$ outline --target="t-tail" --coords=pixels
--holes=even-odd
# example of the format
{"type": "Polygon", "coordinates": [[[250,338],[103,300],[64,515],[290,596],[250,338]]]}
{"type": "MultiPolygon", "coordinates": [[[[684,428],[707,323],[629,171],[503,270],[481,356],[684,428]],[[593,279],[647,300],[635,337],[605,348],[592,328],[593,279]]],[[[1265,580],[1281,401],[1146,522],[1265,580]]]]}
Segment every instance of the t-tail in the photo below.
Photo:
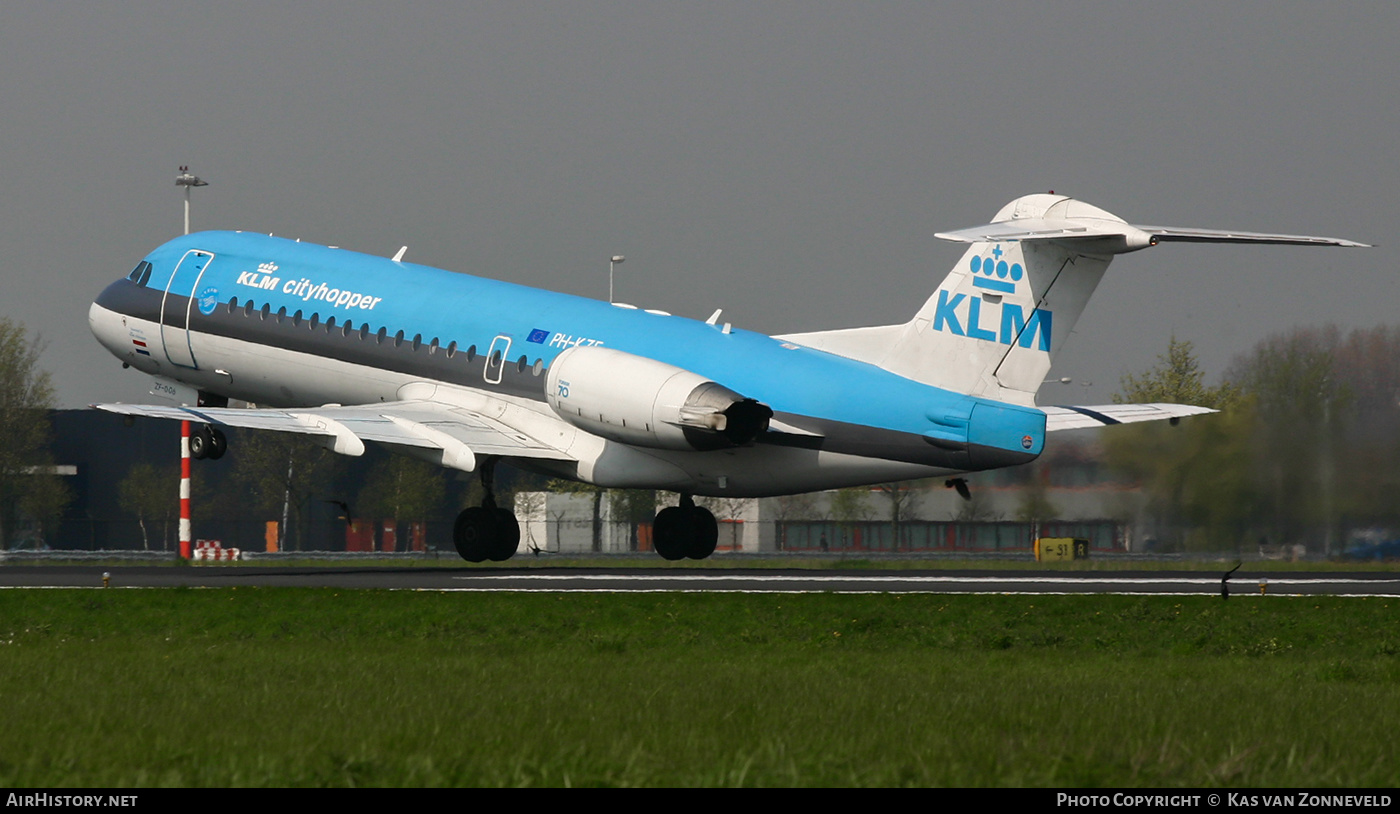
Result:
{"type": "Polygon", "coordinates": [[[1135,225],[1092,205],[1061,195],[1033,193],[1008,203],[989,224],[937,234],[939,238],[971,244],[967,252],[911,321],[903,324],[792,335],[784,337],[807,345],[876,364],[902,376],[946,389],[1029,406],[1113,257],[1171,241],[1348,246],[1367,245],[1333,238],[1135,225]]]}

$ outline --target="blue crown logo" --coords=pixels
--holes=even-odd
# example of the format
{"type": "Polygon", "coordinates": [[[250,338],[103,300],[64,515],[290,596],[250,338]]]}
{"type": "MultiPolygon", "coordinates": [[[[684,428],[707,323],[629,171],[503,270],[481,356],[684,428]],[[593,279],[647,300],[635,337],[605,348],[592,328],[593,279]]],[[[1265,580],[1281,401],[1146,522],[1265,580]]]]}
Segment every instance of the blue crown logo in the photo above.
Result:
{"type": "Polygon", "coordinates": [[[1000,258],[1003,253],[998,244],[992,252],[993,257],[973,257],[970,261],[970,270],[974,276],[973,286],[999,293],[1015,293],[1015,283],[1021,280],[1025,272],[1019,263],[1010,264],[1000,258]]]}

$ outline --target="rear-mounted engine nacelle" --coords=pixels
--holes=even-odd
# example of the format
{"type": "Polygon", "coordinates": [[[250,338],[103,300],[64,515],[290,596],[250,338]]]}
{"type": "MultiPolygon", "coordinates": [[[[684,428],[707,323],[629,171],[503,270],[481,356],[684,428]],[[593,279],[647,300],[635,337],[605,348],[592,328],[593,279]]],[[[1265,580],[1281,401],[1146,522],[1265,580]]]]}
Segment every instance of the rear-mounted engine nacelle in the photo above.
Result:
{"type": "Polygon", "coordinates": [[[578,346],[562,352],[550,366],[547,382],[547,403],[561,418],[584,430],[612,440],[647,447],[690,450],[714,450],[746,445],[767,429],[772,409],[692,372],[661,362],[608,348],[593,346],[578,346]]]}

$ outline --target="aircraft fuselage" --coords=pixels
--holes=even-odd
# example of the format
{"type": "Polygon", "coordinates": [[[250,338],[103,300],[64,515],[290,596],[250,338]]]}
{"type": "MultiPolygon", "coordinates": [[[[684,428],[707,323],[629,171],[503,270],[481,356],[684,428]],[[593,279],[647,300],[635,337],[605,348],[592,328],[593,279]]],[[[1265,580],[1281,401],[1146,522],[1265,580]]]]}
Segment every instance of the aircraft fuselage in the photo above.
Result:
{"type": "MultiPolygon", "coordinates": [[[[1043,449],[1046,415],[1038,410],[956,393],[901,377],[874,365],[740,329],[259,234],[206,231],[178,238],[153,251],[131,275],[110,285],[90,308],[91,329],[106,348],[136,369],[210,393],[267,406],[301,407],[395,401],[410,384],[429,382],[464,391],[483,391],[546,414],[549,367],[568,348],[601,346],[691,371],[772,408],[775,425],[796,431],[761,433],[752,444],[716,451],[641,450],[684,471],[689,481],[666,487],[698,494],[767,495],[993,468],[1032,461],[1043,449]]],[[[620,378],[614,385],[622,393],[630,383],[620,378]]]]}

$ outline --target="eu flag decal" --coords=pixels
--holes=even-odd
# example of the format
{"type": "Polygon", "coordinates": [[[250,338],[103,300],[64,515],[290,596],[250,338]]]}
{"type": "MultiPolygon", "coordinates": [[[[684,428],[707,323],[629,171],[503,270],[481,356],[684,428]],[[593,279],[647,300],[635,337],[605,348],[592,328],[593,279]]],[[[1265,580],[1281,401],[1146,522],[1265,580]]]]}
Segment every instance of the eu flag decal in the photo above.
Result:
{"type": "Polygon", "coordinates": [[[540,344],[544,343],[547,339],[550,333],[549,331],[537,328],[532,330],[527,337],[528,342],[540,344]]]}

